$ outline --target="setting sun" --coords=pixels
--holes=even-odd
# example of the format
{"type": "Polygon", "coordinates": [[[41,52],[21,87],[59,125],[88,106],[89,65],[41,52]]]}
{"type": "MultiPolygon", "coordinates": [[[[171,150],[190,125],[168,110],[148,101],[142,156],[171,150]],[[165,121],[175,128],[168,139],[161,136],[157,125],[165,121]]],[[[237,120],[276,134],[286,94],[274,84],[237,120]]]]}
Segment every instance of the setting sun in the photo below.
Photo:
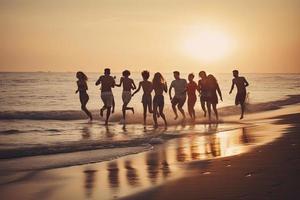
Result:
{"type": "Polygon", "coordinates": [[[183,49],[184,53],[191,57],[191,58],[206,62],[210,62],[222,59],[231,53],[234,47],[233,41],[232,40],[227,34],[223,32],[218,30],[202,29],[194,30],[190,31],[190,35],[189,33],[184,40],[184,47],[183,49]]]}

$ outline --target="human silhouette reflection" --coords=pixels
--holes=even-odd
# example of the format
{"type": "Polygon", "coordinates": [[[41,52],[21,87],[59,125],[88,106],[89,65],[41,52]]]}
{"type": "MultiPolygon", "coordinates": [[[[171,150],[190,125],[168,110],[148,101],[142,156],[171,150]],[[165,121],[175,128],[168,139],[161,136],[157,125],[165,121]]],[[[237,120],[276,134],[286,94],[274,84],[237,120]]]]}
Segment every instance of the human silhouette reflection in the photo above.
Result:
{"type": "Polygon", "coordinates": [[[107,167],[108,173],[109,185],[110,183],[111,188],[118,188],[120,183],[119,176],[119,171],[118,164],[115,162],[109,162],[107,167]]]}
{"type": "Polygon", "coordinates": [[[248,133],[248,129],[244,127],[243,129],[242,127],[242,133],[240,139],[243,144],[246,144],[254,142],[254,138],[251,138],[248,133]]]}
{"type": "Polygon", "coordinates": [[[85,186],[85,193],[87,199],[88,197],[88,199],[92,197],[93,190],[95,182],[96,174],[97,170],[94,170],[88,169],[83,171],[85,176],[85,183],[84,188],[85,186]]]}
{"type": "Polygon", "coordinates": [[[82,139],[89,139],[91,137],[91,133],[90,128],[89,126],[84,126],[86,127],[83,127],[81,131],[82,131],[82,139]]]}
{"type": "Polygon", "coordinates": [[[205,124],[204,127],[207,133],[208,132],[209,133],[213,133],[217,132],[218,128],[218,123],[214,124],[210,123],[209,124],[205,124]]]}
{"type": "Polygon", "coordinates": [[[128,184],[132,186],[136,186],[140,185],[139,178],[137,172],[137,170],[136,169],[132,167],[132,163],[131,160],[126,160],[125,163],[126,173],[128,184]]]}
{"type": "MultiPolygon", "coordinates": [[[[114,136],[115,135],[114,132],[111,131],[109,126],[105,126],[105,131],[101,131],[104,132],[105,136],[108,138],[110,138],[114,136]]],[[[101,135],[103,135],[102,133],[101,135]]]]}
{"type": "Polygon", "coordinates": [[[183,138],[179,138],[181,139],[178,139],[177,143],[176,154],[176,159],[178,162],[182,162],[186,161],[188,156],[186,152],[185,141],[184,143],[183,138]]]}
{"type": "Polygon", "coordinates": [[[156,183],[157,181],[158,176],[159,172],[159,161],[160,163],[159,155],[157,151],[155,151],[147,153],[146,158],[147,169],[148,173],[148,177],[152,183],[156,183]]]}
{"type": "Polygon", "coordinates": [[[197,142],[197,137],[195,136],[193,136],[190,141],[190,145],[191,159],[194,160],[198,160],[200,157],[200,153],[199,144],[197,142]]]}
{"type": "Polygon", "coordinates": [[[212,156],[215,157],[221,156],[220,138],[218,136],[217,138],[217,134],[216,136],[215,134],[211,136],[210,139],[210,147],[212,156]]]}
{"type": "Polygon", "coordinates": [[[162,166],[161,168],[163,177],[166,178],[170,176],[171,172],[168,161],[167,156],[166,149],[164,148],[162,148],[162,163],[161,161],[162,166]]]}

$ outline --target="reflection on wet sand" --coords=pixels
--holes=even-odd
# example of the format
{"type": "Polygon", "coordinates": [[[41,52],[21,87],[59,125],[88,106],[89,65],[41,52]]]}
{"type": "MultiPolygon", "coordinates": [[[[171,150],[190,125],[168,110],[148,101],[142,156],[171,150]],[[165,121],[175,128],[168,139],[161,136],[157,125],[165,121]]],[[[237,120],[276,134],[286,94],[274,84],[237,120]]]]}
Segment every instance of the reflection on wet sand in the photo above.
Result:
{"type": "Polygon", "coordinates": [[[125,167],[127,171],[126,175],[128,184],[132,186],[138,186],[140,184],[138,175],[137,171],[132,165],[132,161],[130,160],[126,160],[125,163],[125,167]]]}
{"type": "MultiPolygon", "coordinates": [[[[141,155],[144,156],[136,155],[132,155],[115,160],[100,164],[98,169],[96,170],[104,172],[99,177],[101,186],[96,189],[101,190],[101,194],[107,192],[106,196],[114,197],[126,194],[130,191],[137,191],[149,187],[153,185],[162,183],[164,180],[178,176],[181,172],[178,165],[182,162],[211,159],[217,157],[229,156],[241,153],[245,150],[245,145],[254,140],[249,135],[246,128],[242,128],[229,131],[227,131],[201,136],[193,134],[188,137],[183,137],[168,141],[164,144],[158,145],[152,150],[141,155]],[[109,187],[101,187],[106,185],[109,187]]],[[[92,170],[84,170],[85,178],[86,197],[91,197],[95,180],[96,169],[92,170]]],[[[211,131],[217,128],[216,126],[208,128],[211,131]]],[[[206,168],[210,165],[206,165],[202,168],[206,168]]]]}
{"type": "Polygon", "coordinates": [[[94,179],[96,178],[95,173],[98,171],[94,170],[88,169],[84,171],[85,177],[85,181],[84,188],[85,186],[86,195],[84,195],[88,198],[92,198],[93,188],[94,190],[94,185],[96,180],[94,179]]]}
{"type": "Polygon", "coordinates": [[[119,186],[120,181],[119,180],[119,170],[117,162],[113,161],[111,162],[109,162],[108,165],[107,169],[109,173],[108,174],[108,178],[111,188],[118,188],[119,186]]]}
{"type": "Polygon", "coordinates": [[[90,127],[85,126],[85,127],[82,128],[82,139],[89,139],[91,136],[91,132],[90,127]]]}

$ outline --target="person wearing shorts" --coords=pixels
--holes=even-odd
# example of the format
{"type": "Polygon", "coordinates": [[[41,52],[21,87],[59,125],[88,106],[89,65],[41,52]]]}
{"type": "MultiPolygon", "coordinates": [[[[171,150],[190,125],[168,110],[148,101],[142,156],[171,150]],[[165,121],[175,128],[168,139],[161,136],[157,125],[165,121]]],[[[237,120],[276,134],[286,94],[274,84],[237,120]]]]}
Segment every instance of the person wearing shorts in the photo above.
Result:
{"type": "Polygon", "coordinates": [[[173,80],[170,86],[169,90],[169,94],[172,105],[172,108],[174,112],[175,116],[174,120],[175,118],[175,121],[178,117],[176,106],[182,115],[184,120],[185,118],[185,113],[182,107],[183,107],[184,104],[186,100],[186,90],[187,82],[185,79],[181,79],[180,77],[180,73],[178,71],[174,71],[173,73],[175,80],[173,80]],[[172,97],[172,87],[173,89],[174,87],[175,93],[174,97],[172,97]]]}
{"type": "Polygon", "coordinates": [[[196,117],[195,116],[195,111],[194,107],[197,99],[196,95],[196,91],[198,88],[197,82],[193,81],[194,77],[194,74],[189,74],[188,77],[189,82],[186,89],[188,98],[188,111],[191,118],[194,121],[196,117]]]}
{"type": "Polygon", "coordinates": [[[114,99],[112,91],[112,89],[115,85],[115,81],[113,77],[111,76],[110,75],[110,69],[108,68],[107,67],[104,71],[104,75],[100,76],[98,80],[96,81],[95,85],[100,85],[101,83],[101,98],[103,102],[104,105],[103,106],[100,110],[100,116],[103,117],[103,113],[106,109],[107,110],[105,122],[105,125],[108,125],[108,120],[110,116],[111,110],[112,107],[114,103],[114,99]]]}
{"type": "Polygon", "coordinates": [[[130,101],[132,96],[131,91],[132,90],[136,89],[136,86],[133,80],[134,79],[129,78],[130,74],[131,74],[130,71],[126,70],[122,72],[122,76],[120,79],[120,83],[115,85],[119,87],[120,87],[123,85],[122,99],[123,101],[122,111],[124,123],[125,123],[126,111],[127,110],[131,110],[134,114],[134,108],[132,107],[128,107],[128,105],[130,101]]]}
{"type": "Polygon", "coordinates": [[[154,74],[154,77],[152,82],[153,88],[155,94],[153,100],[153,114],[154,126],[155,128],[158,127],[157,118],[159,115],[164,121],[166,127],[167,125],[167,123],[165,115],[163,111],[164,109],[164,98],[163,93],[166,92],[167,92],[167,84],[164,79],[160,72],[158,72],[154,74]]]}
{"type": "Polygon", "coordinates": [[[235,85],[237,88],[237,92],[235,100],[235,105],[241,105],[241,114],[240,119],[243,119],[244,115],[245,107],[246,91],[246,87],[250,85],[249,84],[245,78],[246,77],[243,77],[239,76],[239,74],[238,70],[233,70],[233,76],[231,89],[229,93],[230,94],[231,94],[235,85]]]}
{"type": "Polygon", "coordinates": [[[153,87],[152,82],[148,81],[149,77],[150,77],[150,73],[148,71],[145,70],[141,73],[143,80],[144,81],[140,81],[137,90],[131,95],[133,96],[142,88],[144,93],[143,93],[142,97],[142,101],[141,101],[143,105],[143,113],[144,125],[146,125],[147,110],[150,112],[148,113],[153,113],[152,104],[152,98],[151,93],[153,89],[153,87]]]}

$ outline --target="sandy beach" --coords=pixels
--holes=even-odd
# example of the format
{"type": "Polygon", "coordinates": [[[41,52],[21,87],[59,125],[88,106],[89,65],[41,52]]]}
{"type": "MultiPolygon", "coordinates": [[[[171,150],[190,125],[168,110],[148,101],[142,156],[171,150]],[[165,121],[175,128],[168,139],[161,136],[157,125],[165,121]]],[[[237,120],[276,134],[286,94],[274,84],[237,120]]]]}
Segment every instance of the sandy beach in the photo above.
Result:
{"type": "MultiPolygon", "coordinates": [[[[299,192],[297,188],[297,180],[299,176],[300,158],[300,138],[299,133],[300,105],[293,105],[276,110],[263,112],[249,115],[243,124],[231,125],[232,129],[225,129],[226,125],[220,124],[220,129],[215,125],[200,125],[182,128],[190,131],[190,134],[169,140],[163,143],[156,141],[152,148],[145,146],[139,147],[117,148],[108,152],[102,149],[75,153],[68,153],[59,155],[37,156],[5,160],[1,160],[1,180],[0,187],[1,199],[113,199],[117,198],[132,199],[297,199],[299,192]],[[100,157],[105,161],[105,154],[109,157],[122,150],[124,156],[117,154],[115,159],[97,163],[97,159],[101,161],[100,157]],[[204,126],[209,131],[205,134],[192,134],[199,126],[204,126]],[[73,166],[76,161],[75,157],[79,160],[84,159],[82,165],[73,166]],[[66,167],[60,167],[60,162],[73,161],[66,167]],[[134,150],[138,153],[126,156],[126,152],[131,152],[134,150]],[[91,161],[92,159],[96,163],[84,164],[91,161]]],[[[231,116],[223,120],[228,121],[238,116],[231,116]]]]}
{"type": "MultiPolygon", "coordinates": [[[[300,121],[299,106],[294,109],[294,113],[290,114],[278,115],[270,117],[277,120],[272,124],[274,132],[279,125],[288,125],[288,127],[284,128],[282,137],[277,139],[272,142],[262,146],[257,147],[247,153],[225,158],[210,160],[208,169],[202,169],[202,162],[190,163],[186,165],[190,172],[184,177],[167,183],[161,186],[154,188],[142,193],[125,198],[123,199],[299,199],[300,195],[298,188],[298,180],[300,177],[300,138],[299,134],[300,128],[300,121]]],[[[267,131],[267,134],[273,134],[273,131],[267,131]]]]}

